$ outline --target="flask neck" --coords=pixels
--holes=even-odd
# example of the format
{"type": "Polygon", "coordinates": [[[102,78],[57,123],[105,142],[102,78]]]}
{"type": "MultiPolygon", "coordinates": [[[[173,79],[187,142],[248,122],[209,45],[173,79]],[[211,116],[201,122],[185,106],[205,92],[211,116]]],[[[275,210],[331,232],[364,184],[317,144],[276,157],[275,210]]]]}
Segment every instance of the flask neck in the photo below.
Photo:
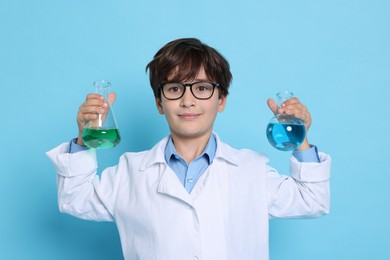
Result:
{"type": "Polygon", "coordinates": [[[98,80],[100,81],[95,81],[93,84],[95,88],[95,93],[99,94],[103,96],[105,100],[107,99],[109,91],[111,84],[111,83],[105,80],[98,80]]]}
{"type": "Polygon", "coordinates": [[[294,97],[294,94],[291,92],[287,90],[283,90],[285,91],[281,91],[276,94],[277,99],[277,103],[279,107],[280,108],[282,104],[283,103],[288,100],[294,97]]]}

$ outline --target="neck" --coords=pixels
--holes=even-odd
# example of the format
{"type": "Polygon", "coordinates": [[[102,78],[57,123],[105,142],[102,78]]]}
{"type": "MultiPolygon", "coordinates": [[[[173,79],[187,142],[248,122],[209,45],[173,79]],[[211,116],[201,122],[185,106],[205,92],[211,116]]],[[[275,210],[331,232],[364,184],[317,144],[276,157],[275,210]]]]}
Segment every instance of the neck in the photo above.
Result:
{"type": "Polygon", "coordinates": [[[210,138],[211,135],[211,131],[209,134],[196,137],[192,138],[186,137],[185,138],[175,135],[172,134],[172,139],[176,150],[179,155],[183,158],[184,158],[187,163],[187,164],[200,155],[204,150],[210,138]]]}

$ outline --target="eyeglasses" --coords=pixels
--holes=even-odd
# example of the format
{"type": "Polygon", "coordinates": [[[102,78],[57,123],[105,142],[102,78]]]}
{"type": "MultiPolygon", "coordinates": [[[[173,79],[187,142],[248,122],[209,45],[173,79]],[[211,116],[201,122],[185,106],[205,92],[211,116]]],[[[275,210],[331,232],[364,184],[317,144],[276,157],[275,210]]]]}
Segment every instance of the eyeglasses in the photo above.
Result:
{"type": "Polygon", "coordinates": [[[199,99],[200,100],[206,100],[212,97],[213,93],[214,93],[214,89],[220,87],[220,85],[216,83],[206,82],[197,82],[189,84],[184,84],[176,82],[166,82],[168,83],[164,83],[160,84],[160,88],[165,98],[169,100],[176,100],[181,98],[184,94],[186,90],[186,87],[189,87],[191,92],[195,98],[199,99]]]}

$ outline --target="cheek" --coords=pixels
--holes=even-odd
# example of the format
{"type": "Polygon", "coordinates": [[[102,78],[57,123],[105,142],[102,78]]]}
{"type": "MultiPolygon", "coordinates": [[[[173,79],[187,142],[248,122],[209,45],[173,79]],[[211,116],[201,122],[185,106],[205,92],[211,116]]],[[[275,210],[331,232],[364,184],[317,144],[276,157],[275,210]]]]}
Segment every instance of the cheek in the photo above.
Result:
{"type": "Polygon", "coordinates": [[[163,104],[162,104],[160,113],[164,115],[165,115],[165,116],[168,120],[173,117],[174,112],[175,110],[171,107],[173,106],[170,106],[165,103],[163,104]]]}
{"type": "Polygon", "coordinates": [[[163,115],[168,115],[166,114],[172,113],[174,105],[172,102],[166,102],[166,100],[162,101],[157,101],[156,103],[159,113],[163,115]]]}
{"type": "Polygon", "coordinates": [[[220,110],[220,107],[218,103],[213,103],[215,104],[211,104],[206,108],[204,108],[208,111],[210,112],[208,114],[212,117],[214,118],[220,110]]]}

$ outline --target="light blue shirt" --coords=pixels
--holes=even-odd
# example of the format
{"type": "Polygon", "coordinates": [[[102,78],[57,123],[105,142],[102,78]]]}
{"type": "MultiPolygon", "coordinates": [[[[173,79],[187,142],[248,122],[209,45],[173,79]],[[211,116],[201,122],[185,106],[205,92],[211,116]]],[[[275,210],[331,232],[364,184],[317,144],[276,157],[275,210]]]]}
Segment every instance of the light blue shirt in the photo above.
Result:
{"type": "Polygon", "coordinates": [[[207,168],[212,162],[214,158],[216,150],[216,143],[215,136],[212,134],[202,154],[193,160],[188,164],[186,162],[177,152],[174,145],[172,138],[170,137],[167,144],[165,151],[165,159],[169,166],[171,167],[178,177],[180,181],[188,192],[190,193],[197,181],[207,168]]]}
{"type": "MultiPolygon", "coordinates": [[[[167,163],[172,169],[176,174],[180,181],[188,192],[190,193],[193,188],[200,177],[205,171],[212,162],[214,158],[217,147],[215,136],[212,134],[202,154],[193,160],[188,164],[186,162],[177,152],[174,146],[172,138],[170,137],[165,150],[165,159],[167,163]]],[[[320,162],[318,154],[317,147],[311,144],[311,148],[306,150],[300,151],[294,150],[293,155],[298,161],[303,162],[320,162]]],[[[77,145],[77,138],[71,140],[70,145],[70,153],[74,153],[80,151],[89,149],[87,148],[89,147],[77,145]]]]}

